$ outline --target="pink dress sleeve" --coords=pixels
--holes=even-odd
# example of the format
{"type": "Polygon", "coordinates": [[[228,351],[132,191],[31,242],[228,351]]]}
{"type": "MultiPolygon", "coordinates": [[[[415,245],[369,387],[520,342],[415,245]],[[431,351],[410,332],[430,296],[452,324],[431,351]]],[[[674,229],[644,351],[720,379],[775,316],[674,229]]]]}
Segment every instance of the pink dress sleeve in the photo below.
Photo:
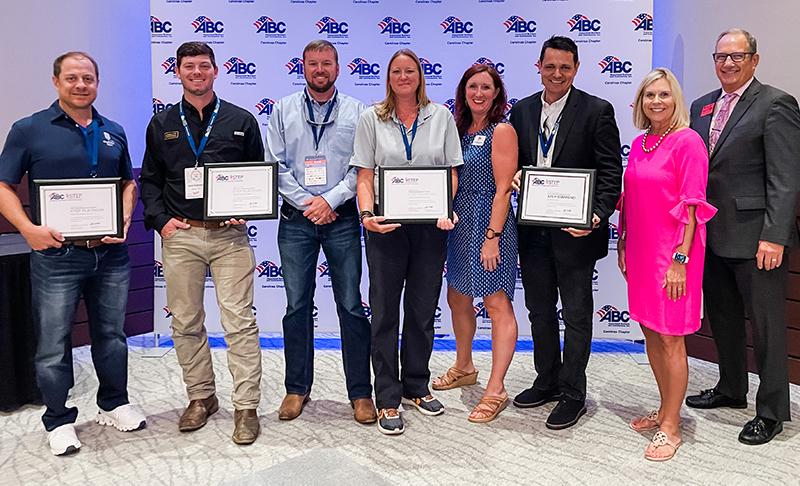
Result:
{"type": "Polygon", "coordinates": [[[675,170],[678,184],[678,203],[670,210],[670,214],[681,223],[678,227],[673,247],[679,246],[683,241],[685,225],[689,223],[689,206],[696,206],[696,217],[698,227],[695,234],[700,237],[700,241],[704,247],[706,243],[706,232],[702,226],[714,216],[718,210],[706,202],[706,191],[708,175],[708,156],[703,141],[697,133],[687,127],[684,142],[680,144],[674,155],[675,170]]]}

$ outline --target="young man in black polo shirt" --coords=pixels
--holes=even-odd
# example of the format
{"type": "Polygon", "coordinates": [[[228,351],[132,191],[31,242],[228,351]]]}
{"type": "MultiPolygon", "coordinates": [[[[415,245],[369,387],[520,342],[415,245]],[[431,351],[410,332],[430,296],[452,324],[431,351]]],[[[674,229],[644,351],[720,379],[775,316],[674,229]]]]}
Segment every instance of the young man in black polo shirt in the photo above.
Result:
{"type": "Polygon", "coordinates": [[[220,307],[221,323],[226,332],[227,356],[234,383],[232,400],[235,408],[235,428],[232,438],[236,444],[249,444],[255,441],[260,430],[256,409],[260,400],[261,356],[257,325],[252,310],[253,300],[255,259],[243,221],[203,222],[203,164],[209,162],[264,161],[264,149],[258,124],[252,114],[217,97],[212,87],[218,72],[212,48],[201,42],[186,42],[177,51],[176,73],[183,86],[184,94],[182,101],[153,117],[146,132],[146,149],[140,179],[146,226],[160,232],[162,239],[162,256],[168,303],[172,316],[173,340],[190,401],[178,424],[179,431],[191,431],[204,427],[209,416],[218,410],[212,361],[204,321],[203,300],[206,272],[210,269],[220,307]]]}

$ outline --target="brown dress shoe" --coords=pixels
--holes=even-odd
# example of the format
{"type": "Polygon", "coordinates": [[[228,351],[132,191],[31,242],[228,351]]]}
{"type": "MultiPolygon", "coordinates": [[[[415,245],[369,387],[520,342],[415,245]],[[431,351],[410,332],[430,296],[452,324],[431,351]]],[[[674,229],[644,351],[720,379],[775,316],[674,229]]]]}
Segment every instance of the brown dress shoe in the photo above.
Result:
{"type": "Polygon", "coordinates": [[[243,410],[235,410],[234,417],[235,429],[232,436],[233,443],[244,445],[252,444],[258,436],[260,429],[260,423],[255,409],[245,409],[243,410]]]}
{"type": "Polygon", "coordinates": [[[302,395],[294,394],[287,394],[279,408],[279,420],[292,420],[296,418],[301,414],[303,406],[310,400],[309,394],[302,395]]]}
{"type": "Polygon", "coordinates": [[[179,419],[178,426],[179,431],[184,432],[193,431],[201,428],[207,423],[208,417],[215,413],[219,408],[217,396],[213,395],[205,399],[191,400],[187,408],[179,419]]]}
{"type": "Polygon", "coordinates": [[[377,422],[377,414],[373,400],[370,398],[363,398],[357,399],[350,403],[354,410],[354,417],[357,422],[364,424],[371,424],[377,422]]]}

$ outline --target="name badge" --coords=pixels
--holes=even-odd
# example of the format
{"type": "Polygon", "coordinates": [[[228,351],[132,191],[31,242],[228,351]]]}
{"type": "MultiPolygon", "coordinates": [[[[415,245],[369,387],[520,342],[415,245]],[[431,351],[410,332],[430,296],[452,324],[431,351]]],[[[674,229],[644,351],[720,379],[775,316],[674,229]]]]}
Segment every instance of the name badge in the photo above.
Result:
{"type": "Polygon", "coordinates": [[[204,179],[204,172],[202,168],[189,167],[184,169],[185,189],[185,199],[202,199],[203,195],[204,179]]]}
{"type": "Polygon", "coordinates": [[[325,156],[320,154],[321,155],[307,156],[305,159],[305,186],[327,185],[326,169],[327,162],[325,156]]]}
{"type": "Polygon", "coordinates": [[[699,116],[703,117],[712,113],[713,113],[715,107],[714,103],[710,104],[706,105],[702,108],[701,115],[699,116]]]}
{"type": "Polygon", "coordinates": [[[473,140],[472,145],[475,146],[483,146],[487,137],[484,135],[476,135],[473,140]]]}

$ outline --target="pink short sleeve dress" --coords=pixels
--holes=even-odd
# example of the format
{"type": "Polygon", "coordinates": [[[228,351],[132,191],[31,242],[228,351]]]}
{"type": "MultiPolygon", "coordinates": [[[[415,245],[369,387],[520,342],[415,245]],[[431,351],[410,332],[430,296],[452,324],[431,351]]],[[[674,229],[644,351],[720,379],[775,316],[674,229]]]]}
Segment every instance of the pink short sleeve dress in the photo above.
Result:
{"type": "MultiPolygon", "coordinates": [[[[716,209],[705,201],[708,172],[708,155],[702,139],[695,131],[687,128],[667,135],[658,148],[647,154],[642,148],[643,134],[633,141],[628,164],[624,177],[624,194],[619,203],[624,214],[627,236],[626,257],[629,309],[632,319],[661,334],[672,335],[685,335],[695,333],[701,325],[702,279],[706,240],[705,223],[715,215],[716,209]],[[697,226],[688,257],[686,295],[676,301],[669,299],[663,286],[665,275],[671,263],[674,250],[683,240],[685,224],[689,222],[689,208],[696,205],[697,226]]],[[[649,136],[648,149],[655,144],[657,138],[649,136]]]]}

